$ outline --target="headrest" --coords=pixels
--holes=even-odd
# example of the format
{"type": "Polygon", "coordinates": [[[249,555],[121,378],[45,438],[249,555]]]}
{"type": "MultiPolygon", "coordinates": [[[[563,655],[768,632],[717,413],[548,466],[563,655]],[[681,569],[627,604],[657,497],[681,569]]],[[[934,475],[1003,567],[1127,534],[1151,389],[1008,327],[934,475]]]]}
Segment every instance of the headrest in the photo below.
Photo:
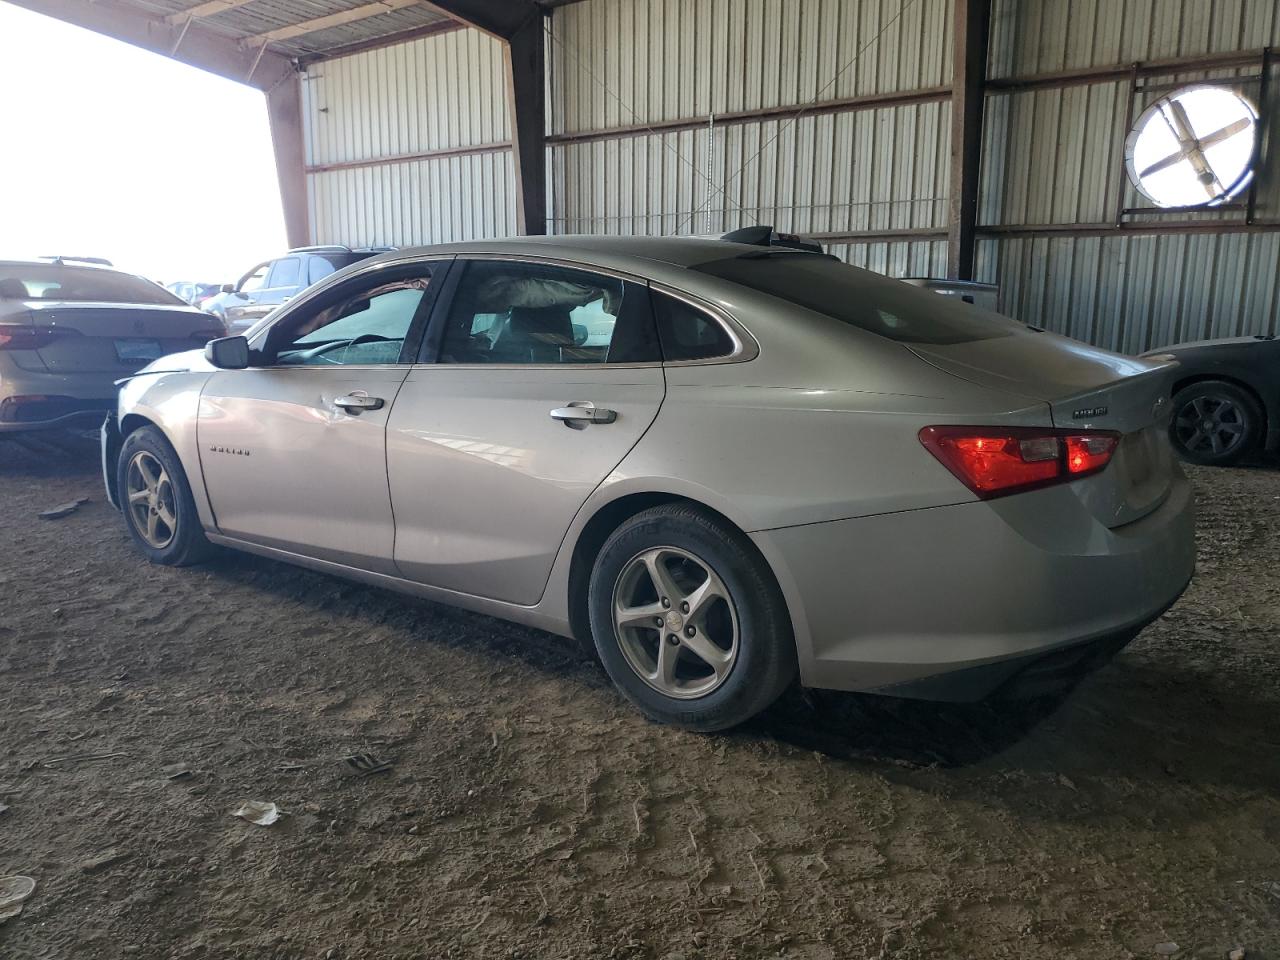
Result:
{"type": "Polygon", "coordinates": [[[508,336],[545,343],[572,345],[574,341],[569,306],[552,306],[548,307],[512,307],[508,327],[508,336]]]}
{"type": "Polygon", "coordinates": [[[19,279],[13,277],[0,279],[0,299],[8,299],[23,300],[30,299],[30,295],[25,284],[19,279]]]}

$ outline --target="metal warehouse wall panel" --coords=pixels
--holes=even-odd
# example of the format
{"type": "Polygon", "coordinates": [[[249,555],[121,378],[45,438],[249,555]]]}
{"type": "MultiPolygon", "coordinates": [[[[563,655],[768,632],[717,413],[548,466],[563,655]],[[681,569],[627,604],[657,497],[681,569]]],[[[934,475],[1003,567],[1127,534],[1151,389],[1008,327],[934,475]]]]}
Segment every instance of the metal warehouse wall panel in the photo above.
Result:
{"type": "Polygon", "coordinates": [[[1002,287],[1002,310],[1022,321],[1124,353],[1134,353],[1182,341],[1225,336],[1280,333],[1280,232],[1143,236],[1031,238],[984,240],[979,244],[984,276],[992,276],[1002,287]]]}
{"type": "Polygon", "coordinates": [[[917,277],[943,277],[946,271],[947,247],[945,241],[891,241],[887,242],[830,244],[826,248],[828,252],[856,266],[896,278],[917,277]]]}
{"type": "Polygon", "coordinates": [[[948,83],[951,75],[950,0],[914,0],[909,5],[861,0],[592,0],[555,9],[551,23],[551,110],[553,134],[572,133],[805,103],[813,100],[917,89],[948,83]]]}
{"type": "Polygon", "coordinates": [[[1275,0],[995,0],[992,15],[992,76],[1002,77],[1241,50],[1280,44],[1280,7],[1275,0]]]}
{"type": "Polygon", "coordinates": [[[515,231],[513,171],[510,150],[386,165],[336,170],[308,176],[312,229],[316,242],[355,245],[383,245],[406,246],[512,235],[515,231]]]}
{"type": "Polygon", "coordinates": [[[411,245],[514,234],[514,175],[508,141],[510,137],[501,43],[478,31],[459,30],[310,65],[303,84],[308,191],[313,240],[322,243],[411,245]],[[417,154],[491,147],[455,155],[421,157],[417,154]]]}
{"type": "Polygon", "coordinates": [[[551,152],[553,231],[658,234],[718,233],[751,223],[774,223],[779,229],[827,233],[945,226],[950,104],[936,102],[844,113],[735,124],[556,145],[551,152]]]}
{"type": "Polygon", "coordinates": [[[307,156],[308,165],[347,163],[422,152],[506,142],[509,136],[501,43],[478,31],[458,30],[309,66],[303,82],[307,156]]]}

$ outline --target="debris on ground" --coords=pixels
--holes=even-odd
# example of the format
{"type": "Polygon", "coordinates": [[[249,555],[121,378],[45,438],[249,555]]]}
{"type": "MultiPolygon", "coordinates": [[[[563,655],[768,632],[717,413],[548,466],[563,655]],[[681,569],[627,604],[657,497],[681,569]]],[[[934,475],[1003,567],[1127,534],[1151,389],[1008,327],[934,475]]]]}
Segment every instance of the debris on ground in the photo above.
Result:
{"type": "Polygon", "coordinates": [[[238,817],[259,826],[269,826],[278,821],[282,813],[275,803],[262,801],[250,800],[242,804],[237,810],[233,811],[231,815],[238,817]]]}
{"type": "Polygon", "coordinates": [[[1157,954],[1163,956],[1171,956],[1175,954],[1179,951],[1179,947],[1177,943],[1170,941],[1156,944],[1154,949],[1157,954]]]}
{"type": "Polygon", "coordinates": [[[24,876],[11,876],[0,878],[0,924],[18,915],[22,909],[22,903],[34,891],[36,884],[32,878],[24,876]]]}
{"type": "Polygon", "coordinates": [[[4,814],[8,811],[9,807],[7,804],[0,802],[0,814],[4,814]]]}
{"type": "Polygon", "coordinates": [[[1238,946],[1230,950],[1228,954],[1228,960],[1246,960],[1247,952],[1243,947],[1238,946]]]}
{"type": "Polygon", "coordinates": [[[109,868],[127,860],[130,855],[126,852],[115,849],[111,849],[82,861],[79,866],[80,873],[93,874],[109,868]]]}
{"type": "Polygon", "coordinates": [[[111,752],[109,753],[76,755],[54,758],[44,761],[44,767],[51,767],[59,764],[96,761],[126,757],[128,754],[121,752],[111,752]]]}
{"type": "Polygon", "coordinates": [[[162,772],[166,780],[171,781],[175,781],[192,777],[192,772],[186,764],[182,763],[176,763],[162,767],[162,772]]]}
{"type": "Polygon", "coordinates": [[[90,498],[86,497],[82,497],[75,500],[64,503],[48,509],[39,513],[40,519],[59,519],[76,512],[81,506],[90,502],[90,498]]]}
{"type": "Polygon", "coordinates": [[[343,762],[350,768],[363,776],[389,771],[394,766],[394,761],[383,761],[368,753],[359,753],[343,757],[343,762]]]}

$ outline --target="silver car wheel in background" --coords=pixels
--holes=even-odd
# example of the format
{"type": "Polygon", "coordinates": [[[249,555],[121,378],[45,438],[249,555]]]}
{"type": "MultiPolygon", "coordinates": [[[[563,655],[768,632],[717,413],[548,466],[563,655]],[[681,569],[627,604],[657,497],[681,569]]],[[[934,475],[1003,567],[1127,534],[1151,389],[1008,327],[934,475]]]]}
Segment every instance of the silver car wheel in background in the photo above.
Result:
{"type": "Polygon", "coordinates": [[[629,560],[618,576],[613,595],[613,620],[620,648],[628,665],[647,685],[666,696],[678,699],[692,699],[710,694],[728,678],[737,659],[740,644],[738,616],[728,589],[705,561],[685,549],[665,546],[648,549],[629,560]]]}
{"type": "Polygon", "coordinates": [[[158,459],[148,451],[142,450],[134,454],[127,467],[125,496],[136,530],[145,542],[154,549],[165,549],[173,540],[177,531],[176,510],[173,485],[165,469],[158,459]]]}

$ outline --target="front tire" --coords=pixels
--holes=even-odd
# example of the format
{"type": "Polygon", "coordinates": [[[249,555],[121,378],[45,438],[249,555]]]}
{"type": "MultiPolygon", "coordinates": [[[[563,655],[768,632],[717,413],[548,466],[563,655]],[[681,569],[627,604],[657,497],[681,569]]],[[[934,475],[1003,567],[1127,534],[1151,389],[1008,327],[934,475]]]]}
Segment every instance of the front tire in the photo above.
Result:
{"type": "Polygon", "coordinates": [[[164,565],[181,566],[197,563],[207,558],[213,550],[204,533],[184,470],[176,453],[160,431],[153,427],[143,427],[130,434],[123,443],[117,463],[117,488],[126,526],[136,544],[151,562],[164,565]]]}
{"type": "Polygon", "coordinates": [[[1173,445],[1183,460],[1202,465],[1225,466],[1234,464],[1257,447],[1262,431],[1262,412],[1255,398],[1240,387],[1224,381],[1208,380],[1191,384],[1178,391],[1174,398],[1174,411],[1169,430],[1173,445]]]}
{"type": "Polygon", "coordinates": [[[769,706],[794,679],[797,667],[794,640],[782,595],[769,569],[747,537],[707,511],[690,505],[668,504],[645,510],[625,522],[605,541],[592,572],[588,597],[592,634],[601,661],[617,688],[649,718],[699,732],[719,731],[740,724],[769,706]]]}

